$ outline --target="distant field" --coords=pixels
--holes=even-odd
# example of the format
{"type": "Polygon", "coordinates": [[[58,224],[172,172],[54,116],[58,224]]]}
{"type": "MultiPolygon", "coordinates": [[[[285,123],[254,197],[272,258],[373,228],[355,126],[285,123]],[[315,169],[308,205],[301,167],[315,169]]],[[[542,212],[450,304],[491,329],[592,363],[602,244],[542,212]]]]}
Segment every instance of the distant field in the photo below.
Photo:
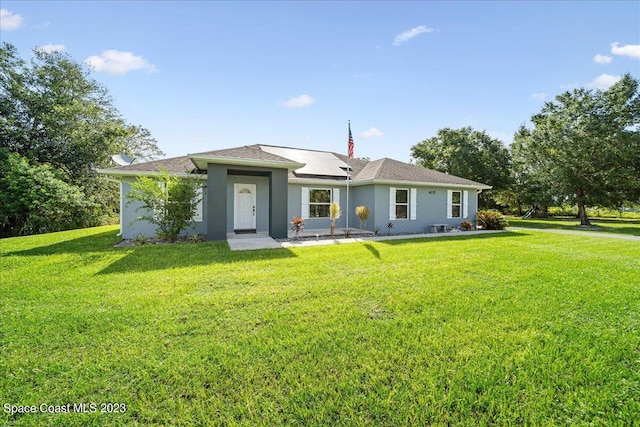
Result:
{"type": "Polygon", "coordinates": [[[497,234],[275,250],[230,252],[225,243],[180,244],[114,248],[116,227],[103,227],[38,236],[0,240],[0,405],[0,425],[22,426],[351,425],[637,425],[640,413],[640,242],[614,239],[544,233],[530,230],[497,234]],[[65,404],[96,403],[98,409],[115,410],[114,402],[121,413],[49,413],[65,404]],[[33,405],[47,413],[7,415],[5,405],[33,405]]]}
{"type": "Polygon", "coordinates": [[[598,218],[590,219],[592,226],[591,228],[580,227],[580,221],[574,218],[569,219],[565,218],[531,219],[521,219],[518,217],[508,217],[509,226],[515,227],[557,229],[591,231],[632,235],[636,236],[640,236],[640,219],[602,219],[598,218]]]}

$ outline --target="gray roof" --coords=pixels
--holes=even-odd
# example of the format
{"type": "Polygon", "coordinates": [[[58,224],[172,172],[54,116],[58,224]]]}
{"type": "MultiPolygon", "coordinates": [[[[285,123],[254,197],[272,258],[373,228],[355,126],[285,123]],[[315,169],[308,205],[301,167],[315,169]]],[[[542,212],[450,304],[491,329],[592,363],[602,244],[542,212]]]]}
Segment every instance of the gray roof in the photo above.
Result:
{"type": "Polygon", "coordinates": [[[252,145],[250,146],[245,146],[226,149],[195,153],[194,155],[212,156],[219,157],[225,157],[237,159],[282,162],[290,162],[293,160],[262,150],[259,145],[252,145]]]}
{"type": "Polygon", "coordinates": [[[445,184],[466,185],[476,187],[485,185],[474,181],[415,165],[387,158],[381,159],[369,162],[353,178],[353,182],[375,180],[390,181],[400,181],[425,182],[439,184],[445,184]]]}
{"type": "MultiPolygon", "coordinates": [[[[318,170],[317,177],[344,180],[346,176],[335,173],[328,174],[324,172],[349,162],[347,156],[337,153],[287,147],[253,145],[196,153],[191,156],[208,156],[222,158],[271,162],[290,163],[294,162],[303,163],[299,159],[312,159],[313,153],[318,153],[318,162],[305,170],[306,165],[288,174],[290,178],[303,177],[308,178],[316,176],[313,172],[318,170]]],[[[352,180],[353,184],[376,181],[393,182],[405,182],[476,187],[477,188],[490,188],[487,185],[463,178],[388,158],[371,161],[357,159],[350,159],[352,180]]],[[[189,156],[177,157],[118,167],[98,171],[101,173],[119,175],[129,175],[136,172],[147,173],[158,172],[160,168],[165,168],[171,173],[182,173],[196,171],[193,161],[189,156]]]]}
{"type": "Polygon", "coordinates": [[[140,163],[134,163],[129,165],[116,167],[107,169],[106,171],[138,172],[159,172],[162,168],[166,169],[169,173],[173,173],[177,174],[182,173],[193,172],[195,168],[191,160],[188,156],[181,156],[177,157],[169,158],[140,163]]]}

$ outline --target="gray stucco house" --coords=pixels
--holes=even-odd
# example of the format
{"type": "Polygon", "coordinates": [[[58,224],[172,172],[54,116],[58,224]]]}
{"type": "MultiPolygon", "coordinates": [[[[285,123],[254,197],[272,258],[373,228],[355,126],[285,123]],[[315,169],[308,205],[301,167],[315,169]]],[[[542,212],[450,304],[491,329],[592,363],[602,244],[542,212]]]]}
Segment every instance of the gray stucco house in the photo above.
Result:
{"type": "Polygon", "coordinates": [[[359,221],[354,212],[356,206],[365,205],[372,210],[365,227],[369,232],[378,229],[384,234],[390,221],[394,224],[393,232],[428,232],[436,225],[457,226],[463,221],[475,222],[478,194],[491,186],[387,158],[371,161],[352,158],[349,184],[347,188],[347,157],[338,153],[265,145],[251,145],[99,170],[99,173],[118,178],[120,182],[121,212],[120,225],[123,238],[132,238],[139,234],[150,236],[156,234],[153,224],[134,220],[140,215],[135,204],[126,204],[127,194],[137,176],[155,176],[161,167],[178,176],[186,176],[186,172],[195,173],[202,181],[202,201],[195,211],[195,232],[206,235],[209,240],[226,240],[230,233],[265,232],[275,238],[286,238],[291,219],[295,216],[301,217],[306,221],[305,230],[329,229],[329,203],[338,201],[342,209],[342,215],[335,225],[337,230],[345,228],[348,220],[350,227],[359,228],[359,221]],[[349,193],[349,212],[346,211],[348,189],[349,193]]]}

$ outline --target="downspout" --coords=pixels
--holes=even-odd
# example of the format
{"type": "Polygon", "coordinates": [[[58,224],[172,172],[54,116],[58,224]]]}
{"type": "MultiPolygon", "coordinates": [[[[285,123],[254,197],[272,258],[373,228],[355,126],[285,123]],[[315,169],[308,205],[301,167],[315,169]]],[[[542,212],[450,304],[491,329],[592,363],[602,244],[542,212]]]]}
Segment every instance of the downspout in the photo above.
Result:
{"type": "Polygon", "coordinates": [[[119,183],[120,193],[120,210],[119,214],[120,224],[120,231],[117,235],[118,237],[122,237],[123,233],[123,216],[124,204],[123,185],[122,181],[121,179],[119,183]]]}

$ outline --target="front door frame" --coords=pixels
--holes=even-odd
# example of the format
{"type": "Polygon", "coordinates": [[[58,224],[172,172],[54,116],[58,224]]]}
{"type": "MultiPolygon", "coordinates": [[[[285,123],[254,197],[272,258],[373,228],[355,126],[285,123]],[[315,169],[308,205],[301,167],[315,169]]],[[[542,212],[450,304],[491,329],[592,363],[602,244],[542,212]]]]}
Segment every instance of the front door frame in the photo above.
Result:
{"type": "Polygon", "coordinates": [[[234,230],[241,230],[245,231],[256,230],[256,210],[257,206],[256,189],[257,188],[256,184],[244,183],[234,183],[234,230]],[[251,199],[249,204],[244,206],[250,211],[245,212],[241,212],[239,208],[241,207],[240,198],[245,196],[240,196],[242,189],[248,189],[251,193],[251,199]]]}

